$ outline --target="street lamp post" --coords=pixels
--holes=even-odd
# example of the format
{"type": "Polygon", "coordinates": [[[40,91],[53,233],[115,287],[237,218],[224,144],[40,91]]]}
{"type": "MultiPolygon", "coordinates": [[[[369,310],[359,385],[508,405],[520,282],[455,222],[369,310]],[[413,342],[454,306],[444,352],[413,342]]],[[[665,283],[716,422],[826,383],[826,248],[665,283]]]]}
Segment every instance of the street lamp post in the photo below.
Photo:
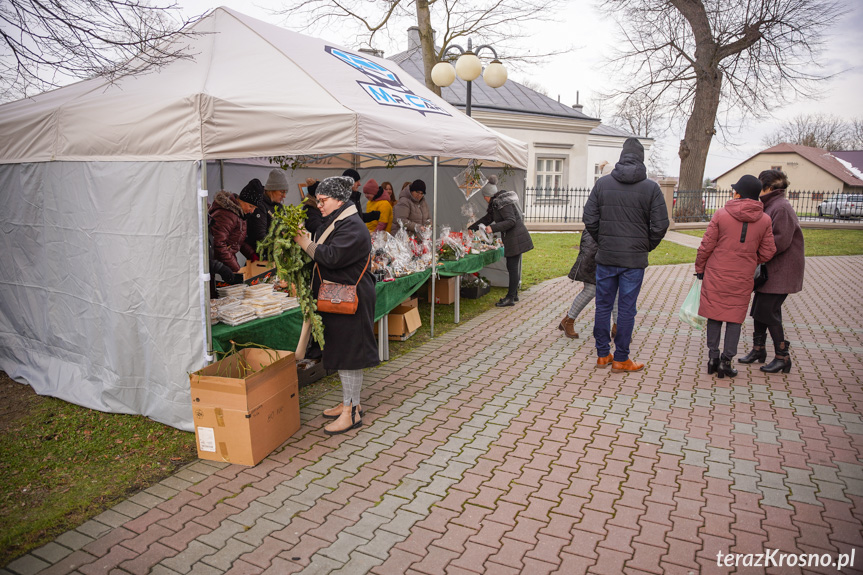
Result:
{"type": "Polygon", "coordinates": [[[495,89],[501,87],[507,81],[507,70],[500,61],[493,47],[486,45],[480,45],[473,52],[471,39],[469,37],[466,50],[457,44],[451,44],[444,50],[444,58],[452,51],[460,53],[454,68],[448,61],[442,61],[435,65],[431,72],[432,80],[437,86],[444,87],[451,85],[457,75],[467,83],[466,106],[465,111],[467,116],[471,116],[472,82],[482,74],[486,84],[495,89]],[[486,49],[492,53],[494,58],[483,73],[481,62],[477,54],[486,49]]]}

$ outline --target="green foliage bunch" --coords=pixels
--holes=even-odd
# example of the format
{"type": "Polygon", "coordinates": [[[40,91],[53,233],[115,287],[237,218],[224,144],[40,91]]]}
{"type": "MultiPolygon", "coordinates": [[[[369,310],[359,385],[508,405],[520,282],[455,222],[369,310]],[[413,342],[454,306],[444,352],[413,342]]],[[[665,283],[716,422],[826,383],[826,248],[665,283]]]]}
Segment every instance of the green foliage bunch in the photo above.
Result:
{"type": "Polygon", "coordinates": [[[267,235],[258,245],[258,250],[266,259],[275,263],[278,277],[295,287],[297,299],[305,320],[310,322],[312,336],[322,348],[324,344],[323,326],[321,318],[317,313],[316,303],[311,291],[312,260],[293,239],[302,228],[306,213],[302,206],[286,205],[276,205],[273,219],[267,235]]]}

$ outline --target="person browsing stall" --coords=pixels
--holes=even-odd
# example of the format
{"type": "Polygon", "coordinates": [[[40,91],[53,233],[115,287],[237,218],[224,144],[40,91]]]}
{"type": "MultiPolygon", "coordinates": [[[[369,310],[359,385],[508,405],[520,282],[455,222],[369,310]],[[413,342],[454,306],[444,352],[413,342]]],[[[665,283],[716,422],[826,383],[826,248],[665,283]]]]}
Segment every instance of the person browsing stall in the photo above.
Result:
{"type": "Polygon", "coordinates": [[[242,197],[223,190],[217,193],[208,212],[214,257],[228,267],[234,274],[241,269],[236,256],[236,252],[241,252],[250,261],[255,255],[254,249],[246,243],[247,229],[246,219],[247,215],[253,213],[256,207],[257,196],[255,190],[245,190],[242,197]]]}
{"type": "MultiPolygon", "coordinates": [[[[508,290],[506,296],[494,304],[499,307],[513,306],[518,300],[518,291],[522,254],[534,248],[530,234],[524,224],[518,195],[513,191],[500,190],[491,196],[483,195],[488,205],[486,215],[470,225],[468,229],[475,231],[482,225],[487,233],[501,232],[504,245],[504,255],[509,278],[508,290]]],[[[491,188],[483,187],[483,194],[490,193],[491,188]]]]}
{"type": "Polygon", "coordinates": [[[387,199],[385,191],[383,187],[378,185],[374,179],[370,179],[363,188],[363,193],[367,200],[366,207],[367,213],[377,212],[380,214],[379,219],[366,222],[366,225],[370,232],[382,231],[391,232],[393,213],[393,207],[387,199]]]}
{"type": "Polygon", "coordinates": [[[375,283],[369,265],[371,238],[350,198],[353,180],[347,177],[330,177],[320,182],[316,190],[317,201],[323,218],[322,224],[313,236],[304,230],[293,238],[316,264],[312,284],[313,297],[317,298],[322,281],[356,286],[358,306],[354,314],[343,314],[320,312],[324,332],[323,365],[325,369],[338,370],[343,392],[343,402],[337,406],[324,411],[324,417],[336,420],[325,427],[324,431],[330,435],[340,434],[362,425],[362,411],[360,401],[364,369],[379,364],[377,345],[373,331],[376,298],[375,283]]]}

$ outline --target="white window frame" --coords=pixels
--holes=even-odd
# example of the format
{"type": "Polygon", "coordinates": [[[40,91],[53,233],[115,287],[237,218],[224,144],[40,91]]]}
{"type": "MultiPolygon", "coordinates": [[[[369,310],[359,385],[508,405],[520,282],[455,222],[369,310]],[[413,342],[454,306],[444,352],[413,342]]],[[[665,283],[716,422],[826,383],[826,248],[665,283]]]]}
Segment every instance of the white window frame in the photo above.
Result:
{"type": "MultiPolygon", "coordinates": [[[[568,156],[564,155],[537,155],[535,159],[535,165],[534,182],[536,189],[537,197],[555,197],[558,193],[543,191],[547,187],[562,190],[566,190],[566,173],[568,156]],[[546,169],[548,162],[559,162],[559,170],[554,169],[550,170],[546,169]],[[558,186],[548,185],[549,177],[553,183],[555,177],[558,177],[558,186]],[[540,162],[541,162],[544,169],[540,169],[540,162]]],[[[557,167],[552,164],[552,168],[557,167]]]]}

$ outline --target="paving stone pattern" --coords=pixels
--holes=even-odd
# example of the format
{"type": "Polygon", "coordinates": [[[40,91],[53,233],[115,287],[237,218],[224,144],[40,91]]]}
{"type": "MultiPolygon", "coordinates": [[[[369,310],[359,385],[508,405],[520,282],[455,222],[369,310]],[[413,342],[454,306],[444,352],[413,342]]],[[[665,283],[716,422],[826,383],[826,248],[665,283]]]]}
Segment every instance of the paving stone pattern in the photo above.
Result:
{"type": "MultiPolygon", "coordinates": [[[[856,552],[856,572],[863,571],[863,422],[861,418],[863,358],[863,257],[827,257],[807,260],[806,290],[787,299],[785,313],[794,366],[790,374],[768,375],[741,364],[738,378],[720,380],[706,374],[705,334],[678,321],[677,313],[692,280],[691,265],[648,268],[632,345],[635,358],[647,362],[643,372],[622,375],[595,368],[591,305],[576,322],[582,338],[567,340],[556,327],[581,285],[561,277],[526,292],[517,306],[490,311],[400,358],[365,373],[363,427],[353,434],[327,438],[319,411],[341,400],[338,393],[302,409],[303,427],[294,437],[255,468],[200,461],[1,569],[0,575],[61,574],[302,574],[579,573],[835,573],[835,569],[719,568],[716,553],[758,553],[775,548],[781,552],[831,554],[856,552]]],[[[746,323],[740,354],[749,349],[752,328],[746,323]]]]}

